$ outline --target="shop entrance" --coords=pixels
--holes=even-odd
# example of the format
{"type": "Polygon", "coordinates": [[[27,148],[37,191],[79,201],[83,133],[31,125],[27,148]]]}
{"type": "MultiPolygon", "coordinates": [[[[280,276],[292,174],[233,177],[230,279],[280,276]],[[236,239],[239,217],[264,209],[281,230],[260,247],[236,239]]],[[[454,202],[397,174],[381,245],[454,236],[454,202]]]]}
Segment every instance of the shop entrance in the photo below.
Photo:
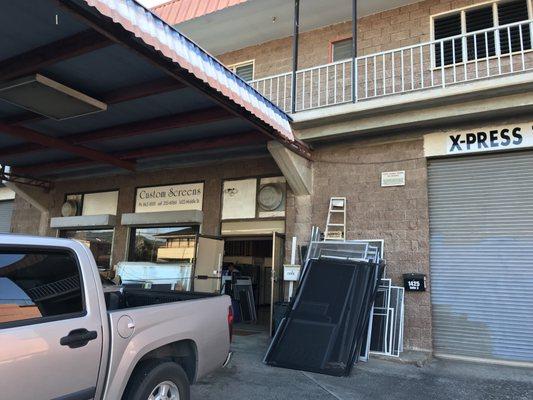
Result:
{"type": "Polygon", "coordinates": [[[273,322],[272,316],[275,304],[283,300],[283,284],[282,267],[284,252],[284,236],[275,233],[269,236],[249,236],[225,238],[225,249],[223,263],[223,285],[227,293],[232,297],[232,301],[235,312],[236,324],[237,329],[271,331],[273,322]],[[253,298],[253,307],[256,311],[250,309],[250,298],[253,298]],[[246,295],[246,285],[250,286],[250,295],[246,295]],[[228,283],[231,278],[232,284],[228,283]]]}

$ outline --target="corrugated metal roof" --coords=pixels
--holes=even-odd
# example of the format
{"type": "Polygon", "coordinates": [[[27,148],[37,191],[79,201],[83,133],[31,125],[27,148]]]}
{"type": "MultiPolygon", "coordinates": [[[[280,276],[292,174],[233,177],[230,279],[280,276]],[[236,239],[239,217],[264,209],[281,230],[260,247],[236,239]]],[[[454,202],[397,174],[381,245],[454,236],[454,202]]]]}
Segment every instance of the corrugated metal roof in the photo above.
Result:
{"type": "Polygon", "coordinates": [[[174,0],[152,8],[152,11],[169,24],[173,25],[205,15],[219,11],[226,8],[246,2],[248,0],[174,0]]]}
{"type": "MultiPolygon", "coordinates": [[[[201,80],[209,85],[245,109],[261,119],[277,131],[282,139],[292,142],[295,140],[289,121],[289,117],[282,111],[252,88],[245,82],[226,68],[219,62],[194,43],[133,0],[83,0],[90,6],[94,7],[102,14],[110,18],[172,60],[201,80]]],[[[231,0],[224,1],[220,0],[221,5],[231,0]]]]}

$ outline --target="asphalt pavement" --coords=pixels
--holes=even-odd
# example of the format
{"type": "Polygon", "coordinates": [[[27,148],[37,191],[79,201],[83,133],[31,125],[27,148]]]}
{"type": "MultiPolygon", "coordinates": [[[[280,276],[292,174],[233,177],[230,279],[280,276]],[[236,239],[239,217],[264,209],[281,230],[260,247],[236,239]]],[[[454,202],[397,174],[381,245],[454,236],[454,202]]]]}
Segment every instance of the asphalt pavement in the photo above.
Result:
{"type": "Polygon", "coordinates": [[[234,336],[232,360],[228,366],[219,370],[200,381],[192,389],[192,400],[208,400],[212,399],[239,400],[257,399],[266,400],[363,400],[420,400],[424,399],[439,400],[498,400],[502,399],[517,400],[533,400],[533,369],[478,364],[434,359],[421,367],[373,358],[367,363],[359,363],[354,369],[350,377],[342,378],[266,366],[261,362],[269,341],[263,332],[234,336]]]}

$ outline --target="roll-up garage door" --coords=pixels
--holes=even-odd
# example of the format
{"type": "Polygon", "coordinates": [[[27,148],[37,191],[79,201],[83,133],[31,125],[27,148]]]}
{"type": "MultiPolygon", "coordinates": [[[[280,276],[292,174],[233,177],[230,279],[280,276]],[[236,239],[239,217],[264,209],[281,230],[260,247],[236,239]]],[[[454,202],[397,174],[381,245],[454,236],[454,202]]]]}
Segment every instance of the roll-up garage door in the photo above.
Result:
{"type": "Polygon", "coordinates": [[[0,233],[9,233],[11,226],[11,221],[13,209],[13,205],[14,201],[9,200],[7,201],[0,201],[0,233]]]}
{"type": "Polygon", "coordinates": [[[512,153],[429,160],[430,250],[434,344],[435,354],[533,363],[533,152],[516,152],[512,153]]]}

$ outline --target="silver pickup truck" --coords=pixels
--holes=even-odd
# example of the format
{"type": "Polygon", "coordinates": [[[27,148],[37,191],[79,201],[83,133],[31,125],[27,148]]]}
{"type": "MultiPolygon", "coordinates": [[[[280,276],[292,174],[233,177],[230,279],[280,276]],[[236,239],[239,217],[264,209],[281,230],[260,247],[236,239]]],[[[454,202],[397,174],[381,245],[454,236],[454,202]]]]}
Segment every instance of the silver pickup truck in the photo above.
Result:
{"type": "Polygon", "coordinates": [[[127,400],[169,399],[189,400],[189,384],[224,364],[229,357],[232,317],[229,297],[209,294],[120,288],[104,290],[91,251],[82,244],[71,240],[13,235],[0,235],[0,398],[24,400],[88,400],[92,399],[127,400]]]}

